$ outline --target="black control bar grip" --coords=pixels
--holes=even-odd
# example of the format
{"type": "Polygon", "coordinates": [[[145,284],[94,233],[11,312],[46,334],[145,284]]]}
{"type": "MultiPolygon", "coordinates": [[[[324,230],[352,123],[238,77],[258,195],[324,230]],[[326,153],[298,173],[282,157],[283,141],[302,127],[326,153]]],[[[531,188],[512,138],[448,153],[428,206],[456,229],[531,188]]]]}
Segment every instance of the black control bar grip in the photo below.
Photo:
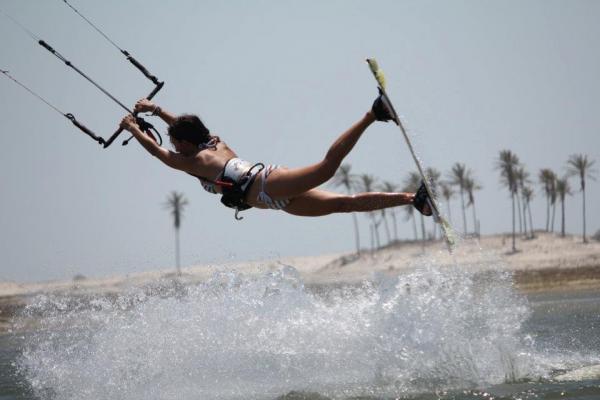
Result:
{"type": "MultiPolygon", "coordinates": [[[[123,129],[119,127],[110,137],[104,144],[104,148],[106,148],[110,146],[118,136],[122,133],[123,129]]],[[[164,82],[159,82],[146,98],[146,99],[150,100],[161,90],[164,85],[164,82]]],[[[137,116],[137,113],[135,113],[134,116],[137,116]]]]}

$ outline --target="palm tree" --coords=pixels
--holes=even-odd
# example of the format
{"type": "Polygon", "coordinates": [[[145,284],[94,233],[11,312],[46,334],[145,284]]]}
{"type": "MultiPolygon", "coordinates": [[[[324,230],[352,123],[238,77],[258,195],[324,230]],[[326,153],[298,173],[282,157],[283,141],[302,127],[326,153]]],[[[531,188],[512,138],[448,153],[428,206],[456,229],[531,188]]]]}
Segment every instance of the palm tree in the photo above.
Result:
{"type": "Polygon", "coordinates": [[[465,191],[467,192],[468,198],[467,206],[471,206],[473,214],[473,222],[474,234],[478,236],[479,235],[478,226],[475,207],[474,192],[482,189],[482,186],[478,183],[475,180],[469,173],[465,180],[465,191]]]}
{"type": "MultiPolygon", "coordinates": [[[[377,222],[375,216],[374,212],[368,212],[367,214],[371,222],[371,230],[370,228],[371,236],[371,247],[373,251],[376,243],[376,247],[380,247],[380,243],[379,239],[378,228],[380,222],[377,222]]],[[[359,177],[360,181],[359,182],[361,192],[372,192],[377,183],[375,177],[369,174],[362,174],[359,177]]]]}
{"type": "Polygon", "coordinates": [[[546,211],[546,232],[550,231],[549,230],[550,216],[551,192],[551,188],[555,179],[555,175],[553,171],[547,168],[540,170],[538,176],[539,183],[542,185],[542,188],[546,197],[546,202],[547,206],[546,211]]]}
{"type": "Polygon", "coordinates": [[[523,197],[524,201],[524,207],[527,209],[529,217],[530,233],[530,238],[534,238],[534,232],[532,220],[532,216],[530,204],[532,199],[533,199],[534,193],[533,189],[529,186],[525,186],[522,190],[523,197]]]}
{"type": "MultiPolygon", "coordinates": [[[[348,194],[356,187],[357,183],[357,177],[353,174],[350,173],[351,167],[349,164],[342,164],[337,171],[332,180],[332,185],[336,187],[343,186],[348,194]]],[[[356,213],[351,213],[353,220],[355,237],[356,253],[360,256],[360,239],[358,223],[356,213]]]]}
{"type": "MultiPolygon", "coordinates": [[[[388,193],[393,193],[398,191],[398,186],[395,184],[388,181],[384,181],[381,186],[381,190],[388,193]]],[[[394,236],[394,240],[397,241],[398,239],[397,223],[395,209],[393,208],[389,208],[391,209],[388,209],[392,217],[394,236]]]]}
{"type": "Polygon", "coordinates": [[[561,236],[564,237],[565,235],[565,209],[564,205],[565,201],[565,197],[568,195],[572,195],[571,189],[568,180],[568,176],[566,176],[561,179],[556,179],[556,191],[560,199],[561,203],[561,236]]]}
{"type": "MultiPolygon", "coordinates": [[[[411,171],[407,177],[404,182],[404,187],[406,192],[411,192],[413,193],[417,191],[421,183],[421,175],[417,172],[411,171]]],[[[421,220],[421,224],[422,240],[424,241],[426,240],[425,225],[424,219],[422,214],[420,214],[421,220]]],[[[407,209],[407,212],[414,216],[414,210],[410,206],[411,210],[409,212],[407,209]]]]}
{"type": "Polygon", "coordinates": [[[389,245],[392,241],[389,226],[387,218],[387,214],[385,209],[379,209],[381,218],[379,221],[379,223],[383,222],[386,234],[386,237],[389,245]]]}
{"type": "MultiPolygon", "coordinates": [[[[412,220],[413,224],[414,240],[417,241],[418,239],[418,235],[416,222],[415,213],[415,208],[410,206],[404,208],[406,215],[405,219],[407,222],[410,218],[412,220]]],[[[414,189],[408,186],[404,186],[402,190],[404,192],[414,192],[414,189]]]]}
{"type": "Polygon", "coordinates": [[[179,230],[181,225],[182,213],[184,208],[188,203],[183,194],[179,193],[173,190],[168,197],[164,205],[166,209],[170,210],[171,214],[173,218],[175,230],[175,242],[176,264],[177,274],[181,276],[180,263],[180,253],[179,234],[179,230]]]}
{"type": "Polygon", "coordinates": [[[594,173],[597,171],[592,167],[596,161],[592,160],[588,160],[587,155],[581,154],[575,154],[570,156],[568,162],[568,171],[569,175],[579,176],[580,180],[580,189],[582,193],[583,207],[583,242],[587,244],[586,231],[586,213],[585,190],[586,186],[585,183],[585,179],[588,178],[595,181],[594,173]]]}
{"type": "Polygon", "coordinates": [[[429,167],[425,169],[425,175],[429,181],[431,186],[431,188],[435,195],[436,192],[437,194],[437,188],[440,184],[441,172],[435,168],[429,167]]]}
{"type": "Polygon", "coordinates": [[[451,224],[452,224],[452,220],[450,202],[451,199],[454,195],[455,194],[453,190],[452,191],[452,186],[447,182],[442,181],[441,183],[440,181],[441,194],[442,196],[445,200],[447,208],[448,216],[451,224]]]}
{"type": "Polygon", "coordinates": [[[517,189],[516,190],[517,185],[515,172],[518,165],[520,164],[517,156],[509,150],[502,150],[496,163],[496,169],[500,170],[501,176],[501,181],[508,189],[511,197],[512,207],[512,251],[516,253],[515,234],[515,196],[517,189]]]}
{"type": "Polygon", "coordinates": [[[526,184],[530,183],[529,177],[530,175],[522,164],[518,166],[515,172],[515,176],[517,185],[517,191],[516,195],[518,210],[520,231],[522,235],[524,230],[526,236],[527,233],[527,224],[525,216],[524,209],[521,205],[522,190],[526,184]]]}
{"type": "Polygon", "coordinates": [[[451,170],[448,176],[449,180],[448,181],[451,185],[458,186],[461,199],[461,204],[463,220],[463,230],[465,234],[467,231],[467,226],[465,208],[464,192],[465,190],[465,180],[468,175],[468,171],[465,165],[457,162],[453,165],[451,170]]]}
{"type": "Polygon", "coordinates": [[[550,228],[550,232],[554,232],[554,223],[555,219],[556,203],[557,198],[556,183],[556,174],[553,179],[550,183],[550,203],[552,207],[551,217],[550,228]]]}
{"type": "MultiPolygon", "coordinates": [[[[440,184],[441,172],[435,168],[431,167],[425,168],[425,175],[428,180],[430,184],[431,190],[433,191],[433,195],[437,197],[438,188],[440,184]]],[[[435,240],[437,236],[437,230],[439,225],[432,218],[433,228],[433,239],[435,240]]]]}

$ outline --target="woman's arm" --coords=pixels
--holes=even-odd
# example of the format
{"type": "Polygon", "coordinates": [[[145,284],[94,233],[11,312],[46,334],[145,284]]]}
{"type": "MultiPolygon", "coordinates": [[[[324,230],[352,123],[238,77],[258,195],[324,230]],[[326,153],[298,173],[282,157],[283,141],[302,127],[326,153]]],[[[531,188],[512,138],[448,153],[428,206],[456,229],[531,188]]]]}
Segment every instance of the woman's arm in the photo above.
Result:
{"type": "Polygon", "coordinates": [[[134,111],[137,112],[152,112],[152,114],[158,116],[166,123],[170,125],[175,121],[176,117],[175,115],[165,110],[158,106],[154,103],[149,100],[144,98],[140,100],[135,104],[134,111]]]}
{"type": "Polygon", "coordinates": [[[135,118],[133,115],[130,114],[123,118],[120,124],[120,127],[130,132],[144,148],[144,149],[170,167],[186,172],[191,170],[193,162],[189,157],[185,157],[177,153],[167,150],[159,145],[148,135],[140,130],[135,118]]]}
{"type": "Polygon", "coordinates": [[[171,125],[172,125],[176,118],[176,116],[168,111],[164,110],[160,107],[156,106],[155,111],[154,109],[153,114],[158,116],[166,123],[170,126],[171,125]]]}

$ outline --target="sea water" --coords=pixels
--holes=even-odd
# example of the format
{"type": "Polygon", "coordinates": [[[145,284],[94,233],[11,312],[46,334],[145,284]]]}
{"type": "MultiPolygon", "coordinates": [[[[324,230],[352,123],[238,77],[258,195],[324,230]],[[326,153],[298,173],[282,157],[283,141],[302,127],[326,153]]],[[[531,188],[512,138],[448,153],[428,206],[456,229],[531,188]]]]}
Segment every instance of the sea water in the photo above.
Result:
{"type": "Polygon", "coordinates": [[[475,273],[458,267],[441,269],[424,259],[414,271],[395,277],[382,275],[355,286],[306,287],[294,267],[286,266],[276,271],[250,276],[230,271],[217,273],[204,283],[185,287],[172,281],[127,291],[121,294],[78,297],[41,295],[32,300],[15,324],[15,333],[0,336],[0,399],[312,399],[600,399],[600,378],[593,375],[593,366],[600,363],[600,295],[526,297],[515,290],[511,275],[504,272],[475,273]],[[36,329],[23,333],[19,321],[36,318],[36,329]],[[555,380],[568,371],[575,371],[571,380],[555,380]],[[592,368],[592,376],[585,375],[585,368],[592,368]]]}

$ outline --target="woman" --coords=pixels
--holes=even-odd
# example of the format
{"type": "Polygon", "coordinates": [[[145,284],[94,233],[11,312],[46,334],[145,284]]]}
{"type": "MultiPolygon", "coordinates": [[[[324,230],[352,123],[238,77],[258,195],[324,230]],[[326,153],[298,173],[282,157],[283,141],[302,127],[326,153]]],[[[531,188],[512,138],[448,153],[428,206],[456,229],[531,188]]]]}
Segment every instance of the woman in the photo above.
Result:
{"type": "Polygon", "coordinates": [[[217,136],[213,136],[198,117],[193,115],[182,115],[177,117],[146,99],[139,100],[135,106],[135,112],[149,112],[160,117],[169,125],[168,133],[175,151],[170,151],[160,146],[150,137],[141,131],[133,115],[124,116],[120,127],[131,132],[145,149],[168,166],[197,177],[208,192],[223,194],[222,201],[226,206],[236,209],[236,219],[238,212],[253,207],[264,209],[280,209],[296,216],[321,216],[333,213],[354,212],[367,212],[385,208],[412,204],[425,215],[432,215],[427,203],[426,189],[422,186],[417,193],[391,193],[373,192],[344,195],[315,188],[332,178],[344,158],[351,150],[367,127],[377,120],[388,122],[391,118],[390,107],[380,95],[373,104],[372,109],[338,138],[329,149],[323,160],[307,167],[297,168],[286,168],[273,165],[253,164],[239,159],[234,151],[217,136]]]}

